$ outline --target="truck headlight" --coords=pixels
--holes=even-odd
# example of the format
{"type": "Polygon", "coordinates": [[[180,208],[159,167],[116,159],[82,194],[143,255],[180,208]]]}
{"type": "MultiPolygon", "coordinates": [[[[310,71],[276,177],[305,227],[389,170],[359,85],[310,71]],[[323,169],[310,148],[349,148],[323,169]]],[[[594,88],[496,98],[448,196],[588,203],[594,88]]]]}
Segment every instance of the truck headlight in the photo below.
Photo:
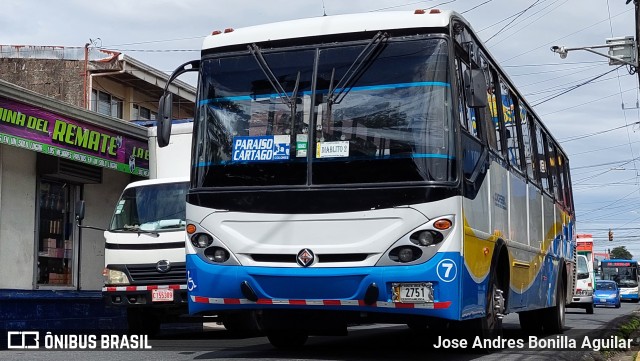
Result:
{"type": "Polygon", "coordinates": [[[129,285],[130,282],[126,274],[122,271],[105,268],[103,271],[104,283],[107,285],[129,285]]]}

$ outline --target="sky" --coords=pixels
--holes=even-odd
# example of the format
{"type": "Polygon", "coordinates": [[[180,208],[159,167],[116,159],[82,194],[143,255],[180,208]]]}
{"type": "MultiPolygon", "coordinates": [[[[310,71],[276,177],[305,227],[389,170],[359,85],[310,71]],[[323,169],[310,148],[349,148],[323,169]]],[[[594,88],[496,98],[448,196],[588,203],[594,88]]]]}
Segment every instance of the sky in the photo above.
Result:
{"type": "MultiPolygon", "coordinates": [[[[122,52],[169,74],[180,64],[197,58],[205,36],[213,31],[292,19],[370,11],[397,11],[436,8],[458,11],[468,20],[511,79],[567,153],[571,167],[578,233],[593,234],[597,252],[623,245],[640,260],[640,120],[638,74],[630,74],[630,67],[609,66],[607,58],[582,50],[571,50],[565,60],[549,50],[553,45],[577,48],[604,45],[607,38],[635,35],[634,7],[625,0],[444,0],[422,1],[400,0],[273,0],[269,1],[145,0],[88,1],[84,0],[3,0],[3,18],[0,23],[1,45],[31,45],[81,47],[86,44],[122,52]],[[609,228],[614,231],[614,242],[606,241],[609,228]]],[[[193,84],[194,79],[180,78],[193,84]]],[[[605,54],[608,49],[594,49],[605,54]]]]}

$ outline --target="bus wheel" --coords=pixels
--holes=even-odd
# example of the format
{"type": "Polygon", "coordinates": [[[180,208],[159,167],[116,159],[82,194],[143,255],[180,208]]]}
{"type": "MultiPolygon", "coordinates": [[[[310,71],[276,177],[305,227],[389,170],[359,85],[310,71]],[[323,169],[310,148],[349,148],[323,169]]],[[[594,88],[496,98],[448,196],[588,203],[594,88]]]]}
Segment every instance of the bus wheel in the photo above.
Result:
{"type": "Polygon", "coordinates": [[[564,283],[562,277],[560,277],[557,282],[556,299],[556,306],[544,310],[543,325],[545,332],[552,334],[559,333],[563,333],[564,329],[565,317],[565,300],[564,283]]]}
{"type": "Polygon", "coordinates": [[[504,297],[504,293],[500,287],[495,269],[489,278],[489,291],[486,296],[485,317],[463,322],[456,327],[461,328],[462,333],[467,335],[467,338],[478,336],[483,339],[494,339],[502,336],[502,320],[506,307],[506,301],[504,297]]]}
{"type": "Polygon", "coordinates": [[[499,284],[496,270],[494,269],[491,274],[489,288],[489,293],[487,291],[485,317],[476,320],[476,334],[485,339],[494,339],[500,337],[502,334],[502,320],[506,307],[506,302],[503,290],[501,289],[499,284]]]}
{"type": "Polygon", "coordinates": [[[253,335],[261,333],[261,327],[257,315],[256,311],[248,311],[246,312],[242,312],[225,314],[221,316],[222,322],[224,326],[229,332],[241,334],[246,335],[253,335]]]}
{"type": "Polygon", "coordinates": [[[292,349],[301,348],[306,342],[308,338],[308,334],[306,332],[297,330],[298,331],[286,332],[281,331],[275,332],[271,332],[266,335],[271,345],[279,349],[292,349]]]}

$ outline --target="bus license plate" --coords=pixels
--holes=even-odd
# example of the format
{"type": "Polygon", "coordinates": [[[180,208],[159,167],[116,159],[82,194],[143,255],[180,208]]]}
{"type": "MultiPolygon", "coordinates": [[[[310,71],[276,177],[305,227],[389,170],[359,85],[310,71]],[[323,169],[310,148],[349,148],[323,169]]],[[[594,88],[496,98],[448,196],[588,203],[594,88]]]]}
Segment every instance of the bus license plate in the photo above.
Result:
{"type": "Polygon", "coordinates": [[[431,283],[395,283],[393,286],[393,302],[410,303],[426,303],[434,301],[432,285],[431,283]]]}
{"type": "Polygon", "coordinates": [[[174,300],[174,296],[173,289],[153,289],[152,292],[152,302],[169,302],[174,300]]]}

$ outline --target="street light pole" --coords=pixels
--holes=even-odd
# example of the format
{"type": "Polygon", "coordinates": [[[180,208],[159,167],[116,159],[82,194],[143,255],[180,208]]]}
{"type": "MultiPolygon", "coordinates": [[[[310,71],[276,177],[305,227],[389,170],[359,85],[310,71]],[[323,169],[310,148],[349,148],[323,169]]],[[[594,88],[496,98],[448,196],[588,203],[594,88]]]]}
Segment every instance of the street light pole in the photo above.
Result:
{"type": "MultiPolygon", "coordinates": [[[[640,47],[638,42],[640,38],[640,21],[639,23],[640,15],[640,9],[639,2],[638,0],[634,0],[635,12],[636,35],[635,37],[636,41],[636,51],[637,49],[636,59],[640,59],[640,47]]],[[[640,72],[636,72],[638,73],[639,83],[640,86],[640,72]]],[[[628,4],[630,0],[628,0],[627,3],[628,4]]]]}

